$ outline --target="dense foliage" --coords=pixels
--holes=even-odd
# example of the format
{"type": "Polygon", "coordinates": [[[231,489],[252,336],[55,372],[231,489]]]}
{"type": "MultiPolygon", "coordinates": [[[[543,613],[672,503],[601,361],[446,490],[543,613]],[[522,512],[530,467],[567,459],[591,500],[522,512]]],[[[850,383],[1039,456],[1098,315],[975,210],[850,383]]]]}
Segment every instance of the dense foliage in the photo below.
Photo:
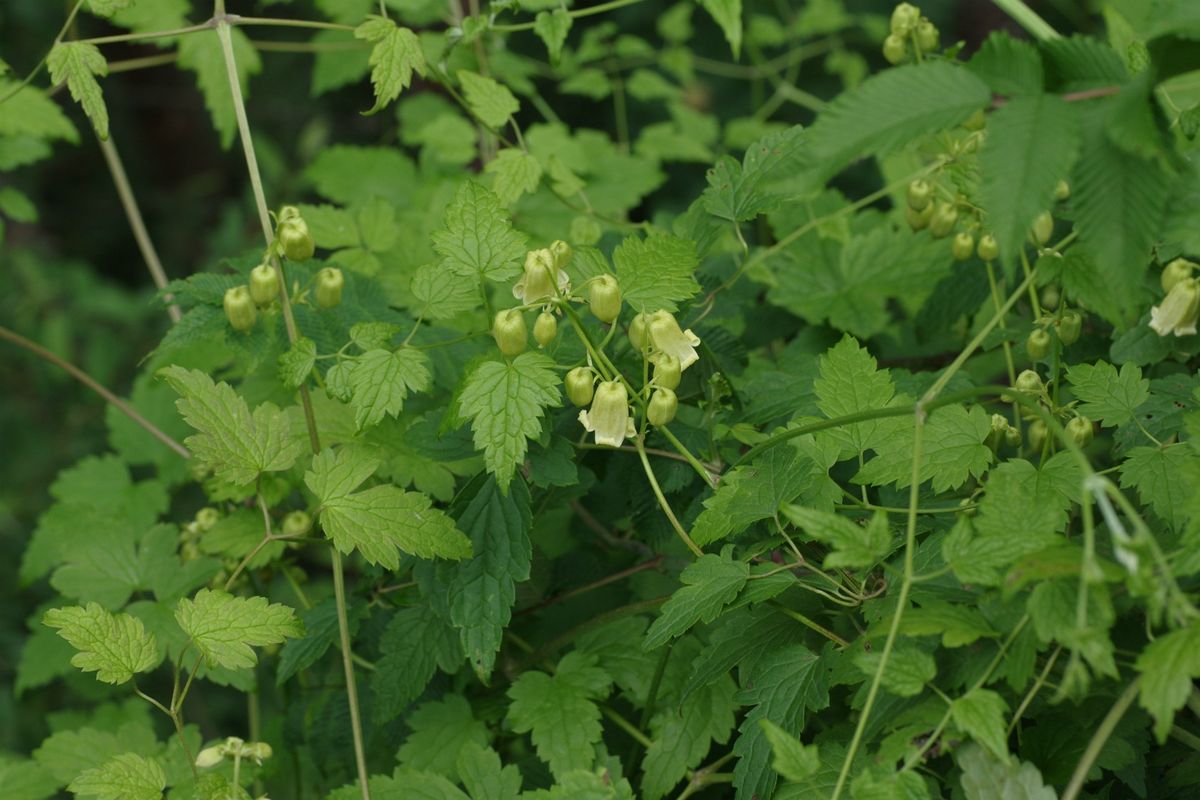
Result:
{"type": "MultiPolygon", "coordinates": [[[[22,41],[22,71],[0,64],[0,153],[6,361],[6,445],[9,514],[4,649],[13,725],[0,742],[0,798],[36,800],[67,794],[103,800],[367,799],[481,800],[684,797],[1023,800],[1196,797],[1200,786],[1200,380],[1197,376],[1200,250],[1200,4],[1187,0],[1124,0],[1048,24],[1020,0],[995,0],[1015,25],[954,42],[948,3],[869,7],[847,2],[471,0],[267,0],[237,8],[178,0],[77,0],[52,45],[22,41]],[[212,170],[243,169],[248,185],[217,213],[192,188],[137,204],[153,174],[131,168],[138,116],[105,101],[115,86],[169,63],[198,89],[214,129],[212,170]],[[55,251],[53,214],[30,197],[67,179],[53,167],[93,130],[158,291],[148,308],[55,251]],[[71,379],[108,401],[104,421],[67,412],[86,406],[71,379]],[[154,244],[192,270],[168,282],[154,244]],[[79,459],[47,479],[55,453],[79,459]]],[[[83,215],[67,221],[62,239],[102,246],[83,215]]]]}

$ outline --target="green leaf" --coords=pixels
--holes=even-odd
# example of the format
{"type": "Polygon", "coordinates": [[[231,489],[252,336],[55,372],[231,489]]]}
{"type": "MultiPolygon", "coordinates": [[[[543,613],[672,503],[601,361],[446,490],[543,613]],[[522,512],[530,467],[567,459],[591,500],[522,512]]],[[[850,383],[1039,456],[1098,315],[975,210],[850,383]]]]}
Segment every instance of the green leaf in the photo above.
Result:
{"type": "Polygon", "coordinates": [[[101,800],[161,800],[166,784],[166,775],[157,761],[132,753],[125,753],[114,757],[99,767],[85,771],[70,783],[68,790],[78,795],[83,795],[101,800]]]}
{"type": "Polygon", "coordinates": [[[1045,785],[1040,772],[1033,764],[1018,761],[1005,755],[995,756],[979,745],[969,743],[955,751],[955,756],[962,771],[961,784],[967,800],[1057,800],[1058,795],[1052,787],[1045,785]]]}
{"type": "Polygon", "coordinates": [[[711,622],[720,614],[725,605],[733,601],[744,586],[749,576],[749,564],[713,554],[705,554],[684,569],[679,577],[683,584],[664,604],[660,615],[651,626],[642,645],[645,651],[656,649],[686,631],[699,622],[711,622]]]}
{"type": "Polygon", "coordinates": [[[393,352],[383,349],[372,349],[359,356],[347,377],[351,394],[350,405],[355,409],[355,422],[359,430],[378,424],[386,416],[397,417],[409,392],[421,392],[429,388],[432,378],[428,367],[429,360],[423,351],[405,347],[393,352]]]}
{"type": "MultiPolygon", "coordinates": [[[[955,648],[969,645],[981,638],[996,638],[998,634],[977,609],[968,606],[952,604],[941,600],[928,600],[919,607],[907,610],[901,619],[900,632],[907,635],[920,636],[932,635],[941,636],[942,647],[955,648]]],[[[870,631],[871,636],[882,635],[891,623],[891,613],[873,625],[870,631]]]]}
{"type": "Polygon", "coordinates": [[[1138,703],[1155,717],[1154,731],[1159,743],[1163,743],[1171,729],[1175,712],[1185,704],[1193,689],[1193,681],[1200,676],[1200,622],[1193,621],[1189,626],[1161,636],[1146,647],[1136,660],[1136,668],[1141,674],[1138,703]]]}
{"type": "MultiPolygon", "coordinates": [[[[936,663],[932,655],[912,645],[897,645],[891,654],[881,680],[885,689],[899,697],[913,697],[922,693],[927,685],[937,674],[936,663]]],[[[855,656],[854,662],[865,675],[872,676],[878,671],[882,654],[878,651],[862,651],[855,656]]]]}
{"type": "Polygon", "coordinates": [[[1002,31],[993,31],[969,61],[968,68],[986,82],[993,92],[1005,95],[1040,95],[1043,90],[1043,71],[1041,55],[1031,42],[1014,38],[1002,31]]]}
{"type": "Polygon", "coordinates": [[[56,796],[61,784],[44,767],[34,761],[6,757],[0,759],[0,788],[8,800],[45,800],[56,796]]]}
{"type": "Polygon", "coordinates": [[[986,689],[977,688],[952,701],[950,709],[952,718],[960,730],[969,735],[1000,759],[1006,759],[1008,755],[1006,728],[1006,720],[1007,704],[999,694],[986,689]]]}
{"type": "Polygon", "coordinates": [[[305,475],[305,483],[320,501],[320,522],[326,533],[343,554],[356,550],[369,562],[393,570],[398,567],[400,551],[422,558],[463,559],[471,554],[470,543],[444,512],[433,508],[430,498],[418,492],[407,492],[391,485],[380,485],[361,491],[354,490],[376,471],[381,462],[351,448],[327,449],[313,458],[312,467],[305,475]]]}
{"type": "Polygon", "coordinates": [[[551,359],[539,353],[526,352],[509,361],[487,361],[476,368],[466,380],[458,400],[462,415],[472,420],[475,447],[484,451],[488,470],[495,475],[501,489],[506,489],[512,479],[516,466],[523,461],[527,450],[527,439],[537,437],[542,429],[541,420],[546,408],[561,406],[560,381],[551,359]]]}
{"type": "Polygon", "coordinates": [[[1137,447],[1129,451],[1127,459],[1121,466],[1120,486],[1135,488],[1141,501],[1148,505],[1177,531],[1182,530],[1188,515],[1188,500],[1194,495],[1195,487],[1189,479],[1187,467],[1196,460],[1196,456],[1183,447],[1137,447]]]}
{"type": "Polygon", "coordinates": [[[742,15],[742,0],[699,0],[701,4],[721,29],[730,47],[735,60],[739,59],[743,32],[742,15]]]}
{"type": "Polygon", "coordinates": [[[1098,420],[1106,427],[1120,426],[1132,420],[1136,408],[1149,399],[1150,380],[1143,378],[1141,369],[1133,364],[1125,363],[1119,373],[1115,367],[1101,360],[1093,364],[1077,364],[1068,367],[1066,376],[1077,399],[1081,401],[1078,411],[1089,418],[1098,420]]]}
{"type": "MultiPolygon", "coordinates": [[[[830,418],[871,410],[882,409],[892,404],[895,388],[888,370],[878,370],[876,359],[851,336],[845,335],[839,343],[827,351],[819,360],[819,377],[813,383],[819,409],[830,418]]],[[[859,453],[869,448],[878,438],[879,432],[886,431],[885,420],[870,420],[839,427],[829,435],[846,446],[851,454],[859,453]]]]}
{"type": "Polygon", "coordinates": [[[304,449],[304,441],[291,437],[289,420],[286,414],[270,403],[259,405],[251,415],[245,400],[227,383],[215,384],[204,371],[172,366],[158,372],[182,398],[175,403],[181,415],[199,433],[188,438],[185,442],[197,458],[211,466],[218,477],[235,485],[250,484],[262,473],[289,469],[304,449]]]}
{"type": "Polygon", "coordinates": [[[520,108],[519,102],[508,88],[492,79],[467,70],[458,70],[457,76],[462,86],[467,104],[473,114],[482,122],[489,127],[497,130],[503,127],[520,108]]]}
{"type": "MultiPolygon", "coordinates": [[[[228,70],[217,31],[199,32],[178,38],[179,66],[195,73],[197,82],[223,147],[229,148],[238,129],[228,70]]],[[[243,31],[235,27],[229,29],[242,93],[246,96],[250,76],[260,73],[262,66],[258,51],[243,31]]]]}
{"type": "Polygon", "coordinates": [[[110,17],[117,12],[127,9],[134,5],[137,0],[88,0],[88,4],[92,13],[98,16],[106,17],[110,17]]]}
{"type": "Polygon", "coordinates": [[[48,610],[43,618],[43,623],[52,628],[78,651],[71,659],[71,664],[84,672],[96,672],[96,679],[107,683],[121,684],[130,680],[135,674],[151,670],[159,663],[158,648],[154,636],[146,631],[141,621],[127,614],[112,614],[95,603],[90,603],[85,607],[76,606],[48,610]]]}
{"type": "Polygon", "coordinates": [[[306,337],[300,336],[288,350],[279,356],[278,363],[278,376],[281,383],[289,389],[295,389],[304,384],[310,375],[314,366],[317,352],[315,343],[306,337]]]}
{"type": "Polygon", "coordinates": [[[1035,218],[1053,205],[1056,183],[1067,176],[1079,150],[1079,123],[1074,107],[1054,95],[1016,96],[991,115],[988,126],[988,135],[979,157],[979,166],[983,177],[980,188],[981,201],[988,214],[988,226],[997,241],[1002,259],[1015,260],[1035,218]]]}
{"type": "Polygon", "coordinates": [[[73,99],[79,103],[92,123],[100,139],[107,140],[109,131],[109,117],[96,76],[107,76],[109,66],[96,45],[74,42],[59,42],[54,45],[47,57],[46,63],[54,86],[66,83],[73,99]]]}
{"type": "MultiPolygon", "coordinates": [[[[728,675],[691,694],[676,707],[665,709],[654,716],[651,722],[653,741],[647,748],[643,764],[644,776],[641,786],[641,796],[649,800],[655,800],[668,794],[687,774],[688,770],[698,768],[710,749],[713,741],[725,744],[734,727],[737,704],[734,698],[736,687],[728,675]]],[[[672,650],[671,661],[666,668],[668,686],[671,681],[669,675],[674,664],[690,662],[689,648],[682,646],[672,650]]]]}
{"type": "Polygon", "coordinates": [[[495,281],[505,281],[518,275],[522,269],[518,262],[525,256],[526,236],[515,231],[499,197],[495,193],[478,183],[468,180],[462,184],[445,213],[445,227],[432,235],[433,249],[445,259],[443,267],[458,275],[479,281],[485,278],[495,281]]]}
{"type": "Polygon", "coordinates": [[[406,706],[421,694],[439,667],[449,674],[461,664],[463,656],[458,634],[447,622],[425,604],[402,609],[394,615],[384,630],[379,647],[382,655],[377,662],[377,670],[371,674],[372,706],[372,719],[378,726],[389,722],[402,712],[406,706]]]}
{"type": "Polygon", "coordinates": [[[418,269],[413,277],[411,291],[416,302],[410,309],[415,315],[432,320],[448,319],[463,311],[474,309],[481,303],[478,282],[452,271],[442,264],[427,264],[418,269]]]}
{"type": "Polygon", "coordinates": [[[542,169],[538,160],[524,151],[514,148],[506,148],[499,151],[494,159],[487,164],[484,171],[494,176],[492,188],[505,206],[510,206],[523,195],[536,191],[542,174],[542,169]]]}
{"type": "Polygon", "coordinates": [[[280,604],[270,604],[265,597],[234,597],[226,592],[202,589],[191,599],[180,599],[175,611],[175,618],[210,667],[220,666],[231,669],[250,668],[257,664],[257,658],[251,646],[263,646],[281,643],[286,639],[303,635],[303,627],[290,607],[280,604]]]}
{"type": "MultiPolygon", "coordinates": [[[[928,418],[922,438],[920,481],[931,481],[934,491],[941,492],[959,488],[972,478],[980,478],[992,462],[994,454],[984,441],[991,432],[990,416],[978,405],[968,409],[960,404],[935,409],[928,418]]],[[[877,454],[853,477],[856,483],[874,485],[893,483],[899,488],[910,486],[912,473],[913,425],[907,418],[882,421],[879,430],[889,432],[887,438],[871,443],[877,454]]]]}
{"type": "Polygon", "coordinates": [[[861,525],[847,518],[828,511],[820,511],[795,505],[787,505],[783,510],[785,516],[796,526],[804,529],[810,537],[824,543],[834,549],[822,561],[825,568],[858,567],[870,567],[888,554],[892,548],[893,538],[884,512],[877,512],[866,526],[861,525]]]}
{"type": "Polygon", "coordinates": [[[695,246],[691,241],[668,235],[652,235],[644,239],[636,236],[627,237],[613,252],[613,260],[624,300],[639,311],[648,313],[661,309],[674,312],[680,302],[693,296],[700,288],[693,275],[698,263],[695,246]]]}
{"type": "Polygon", "coordinates": [[[765,137],[748,147],[741,164],[729,156],[723,156],[707,174],[708,187],[703,194],[704,207],[713,215],[736,222],[751,220],[774,207],[781,199],[780,194],[770,192],[768,182],[775,172],[796,159],[801,152],[806,140],[802,126],[797,125],[765,137]]]}
{"type": "Polygon", "coordinates": [[[521,792],[522,776],[516,765],[511,764],[502,766],[499,754],[489,747],[469,745],[459,751],[457,766],[458,776],[473,800],[517,800],[521,792]]]}
{"type": "Polygon", "coordinates": [[[505,492],[494,477],[478,483],[478,490],[468,498],[456,512],[458,527],[469,535],[475,556],[454,567],[447,592],[451,621],[460,631],[463,649],[478,675],[484,678],[491,674],[504,632],[511,620],[511,609],[516,600],[517,584],[529,579],[532,561],[530,496],[523,480],[516,480],[505,492]]]}
{"type": "Polygon", "coordinates": [[[397,753],[398,762],[404,767],[438,774],[450,778],[456,778],[459,756],[470,747],[487,747],[489,736],[487,727],[474,717],[470,704],[462,695],[448,693],[439,700],[422,703],[405,719],[411,731],[397,753]]]}
{"type": "Polygon", "coordinates": [[[558,64],[563,48],[572,25],[573,19],[568,11],[563,8],[557,8],[551,11],[540,11],[535,18],[534,31],[546,46],[551,64],[558,64]]]}
{"type": "Polygon", "coordinates": [[[596,657],[570,653],[560,660],[552,676],[540,671],[532,670],[522,673],[507,692],[511,701],[507,714],[507,721],[516,733],[530,732],[539,757],[549,765],[551,773],[559,778],[575,769],[590,769],[595,759],[594,747],[601,739],[600,711],[595,702],[607,696],[611,683],[611,677],[596,665],[596,657]]]}
{"type": "Polygon", "coordinates": [[[398,97],[403,89],[410,86],[414,72],[423,76],[426,71],[425,56],[417,36],[413,31],[396,25],[392,20],[386,17],[372,15],[353,31],[356,38],[374,43],[368,63],[372,67],[371,78],[377,102],[366,114],[377,113],[398,97]]]}
{"type": "MultiPolygon", "coordinates": [[[[333,598],[329,598],[300,613],[300,619],[304,632],[303,636],[286,641],[280,651],[280,656],[275,678],[277,685],[282,686],[290,677],[318,662],[339,637],[339,627],[337,606],[333,598]]],[[[367,616],[367,609],[362,603],[350,605],[346,612],[351,638],[355,634],[361,621],[367,616]]]]}
{"type": "Polygon", "coordinates": [[[760,723],[767,740],[771,746],[774,757],[772,768],[787,780],[795,782],[801,781],[815,774],[821,768],[817,745],[805,745],[793,735],[768,719],[762,718],[760,723]]]}
{"type": "Polygon", "coordinates": [[[398,148],[366,147],[335,145],[321,150],[304,172],[319,194],[337,203],[351,206],[373,196],[378,196],[399,207],[412,203],[411,188],[417,181],[416,167],[398,148]]]}

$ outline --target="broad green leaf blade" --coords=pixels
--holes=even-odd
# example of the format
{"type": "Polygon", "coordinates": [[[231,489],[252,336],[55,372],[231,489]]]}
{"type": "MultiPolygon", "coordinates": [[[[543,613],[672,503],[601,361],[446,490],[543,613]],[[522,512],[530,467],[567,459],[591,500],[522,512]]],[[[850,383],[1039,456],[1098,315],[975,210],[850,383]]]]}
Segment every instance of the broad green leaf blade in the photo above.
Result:
{"type": "MultiPolygon", "coordinates": [[[[847,335],[819,359],[820,376],[813,384],[818,406],[826,416],[832,418],[864,411],[882,409],[892,404],[895,388],[888,370],[878,370],[876,359],[851,336],[847,335]]],[[[836,428],[830,435],[844,444],[850,454],[856,454],[868,449],[877,438],[880,431],[886,429],[886,420],[870,420],[836,428]]]]}
{"type": "MultiPolygon", "coordinates": [[[[300,618],[304,631],[303,637],[288,640],[282,645],[276,676],[276,685],[282,686],[292,676],[318,662],[339,637],[339,627],[337,606],[333,598],[329,598],[300,613],[300,618]]],[[[356,633],[360,623],[368,615],[365,604],[357,603],[347,607],[347,618],[351,638],[356,633]]]]}
{"type": "Polygon", "coordinates": [[[51,49],[46,61],[52,82],[56,85],[66,83],[73,99],[79,103],[92,123],[98,136],[103,140],[108,139],[109,117],[96,76],[104,77],[108,72],[108,65],[100,51],[95,45],[75,42],[59,42],[51,49]]]}
{"type": "Polygon", "coordinates": [[[1003,760],[1008,758],[1006,727],[1008,706],[1002,696],[990,690],[977,688],[954,700],[950,709],[953,720],[960,729],[982,745],[998,758],[1003,760]]]}
{"type": "Polygon", "coordinates": [[[412,30],[398,26],[389,18],[373,15],[355,29],[354,37],[374,43],[368,62],[372,68],[371,79],[377,103],[364,114],[371,115],[381,110],[400,95],[401,91],[410,85],[414,72],[423,76],[426,71],[425,57],[417,36],[412,30]]]}
{"type": "Polygon", "coordinates": [[[733,600],[745,585],[749,575],[749,566],[746,562],[738,561],[707,553],[685,568],[679,577],[683,585],[664,603],[661,614],[651,626],[642,645],[644,650],[654,650],[686,631],[698,622],[711,622],[718,616],[725,605],[733,600]]]}
{"type": "Polygon", "coordinates": [[[1000,797],[1006,800],[1057,800],[1058,796],[1053,788],[1045,784],[1041,774],[1035,765],[1006,757],[996,757],[977,744],[969,743],[955,751],[956,758],[962,771],[961,784],[967,800],[995,800],[1000,797]]]}
{"type": "Polygon", "coordinates": [[[1015,260],[1035,218],[1052,205],[1057,182],[1067,176],[1079,150],[1080,133],[1076,110],[1068,103],[1052,94],[1014,97],[992,115],[988,124],[988,136],[978,158],[982,179],[980,190],[982,204],[987,213],[987,225],[997,241],[1002,259],[1010,262],[1015,260]]]}
{"type": "Polygon", "coordinates": [[[792,505],[783,508],[785,516],[795,525],[803,529],[809,536],[830,546],[835,550],[825,557],[823,564],[826,568],[853,567],[870,567],[891,552],[893,539],[884,512],[877,512],[870,522],[864,526],[838,514],[792,505]]]}
{"type": "Polygon", "coordinates": [[[185,440],[188,446],[198,458],[211,466],[218,477],[238,486],[252,483],[261,473],[289,469],[304,449],[304,442],[291,437],[288,416],[269,402],[257,407],[252,416],[244,399],[227,383],[216,384],[205,372],[172,366],[158,372],[182,398],[175,403],[184,419],[200,433],[185,440]]]}
{"type": "Polygon", "coordinates": [[[511,702],[507,714],[508,722],[517,733],[529,732],[540,758],[549,765],[551,773],[558,777],[577,769],[590,769],[594,760],[594,745],[601,740],[600,711],[595,702],[608,695],[612,678],[596,665],[596,657],[570,653],[560,660],[553,676],[533,669],[521,674],[507,692],[511,702]]]}
{"type": "Polygon", "coordinates": [[[1077,399],[1081,401],[1078,411],[1089,418],[1098,420],[1106,427],[1120,426],[1132,420],[1136,408],[1150,398],[1150,381],[1142,377],[1142,370],[1134,364],[1123,364],[1119,373],[1114,366],[1103,361],[1099,361],[1094,364],[1079,364],[1068,367],[1066,376],[1077,399]]]}
{"type": "Polygon", "coordinates": [[[1176,530],[1181,530],[1188,513],[1188,500],[1194,495],[1195,487],[1189,479],[1187,467],[1198,459],[1184,447],[1138,447],[1129,451],[1128,457],[1121,467],[1120,486],[1136,488],[1139,498],[1176,530]]]}
{"type": "Polygon", "coordinates": [[[87,770],[72,781],[68,788],[72,793],[102,800],[161,800],[166,784],[166,774],[156,761],[134,753],[125,753],[114,757],[97,768],[87,770]]]}
{"type": "Polygon", "coordinates": [[[159,663],[158,646],[154,636],[146,631],[141,621],[127,614],[112,614],[95,603],[90,603],[85,607],[76,606],[48,610],[43,618],[43,623],[52,628],[78,651],[71,659],[72,665],[85,672],[96,672],[96,679],[107,683],[121,684],[130,680],[135,674],[151,670],[159,663]]]}
{"type": "Polygon", "coordinates": [[[636,236],[627,237],[613,252],[613,259],[624,300],[638,311],[648,313],[661,309],[674,312],[680,302],[693,296],[700,288],[693,275],[698,263],[695,246],[691,241],[668,235],[653,235],[644,239],[636,236]]]}
{"type": "Polygon", "coordinates": [[[315,343],[306,337],[300,336],[288,350],[279,356],[278,363],[278,376],[281,383],[291,389],[295,389],[304,384],[307,380],[313,369],[317,352],[315,343]]]}
{"type": "Polygon", "coordinates": [[[968,68],[986,82],[993,92],[1005,95],[1037,95],[1043,92],[1043,75],[1042,58],[1035,45],[1030,42],[1014,38],[1002,31],[993,31],[968,63],[968,68]]]}
{"type": "Polygon", "coordinates": [[[516,765],[510,764],[502,766],[499,754],[489,747],[467,746],[460,751],[457,763],[457,774],[473,800],[517,800],[521,792],[522,776],[516,765]]]}
{"type": "Polygon", "coordinates": [[[475,181],[468,180],[462,184],[445,213],[445,227],[432,235],[433,249],[445,259],[443,267],[460,276],[473,279],[477,282],[485,278],[494,281],[503,281],[515,277],[521,270],[519,262],[525,255],[526,236],[514,230],[498,196],[493,192],[475,181]]]}
{"type": "Polygon", "coordinates": [[[491,78],[466,70],[459,70],[457,75],[462,85],[467,104],[474,115],[487,126],[494,129],[501,129],[520,108],[519,102],[509,89],[491,78]]]}
{"type": "MultiPolygon", "coordinates": [[[[990,417],[980,406],[965,407],[960,405],[941,407],[930,414],[923,435],[919,478],[921,482],[930,481],[936,493],[958,488],[972,478],[981,478],[995,456],[984,441],[991,432],[990,417]]],[[[913,424],[908,417],[881,421],[877,431],[878,437],[870,444],[877,453],[854,477],[854,482],[871,485],[895,484],[899,488],[910,486],[912,476],[913,424]]]]}
{"type": "Polygon", "coordinates": [[[481,303],[478,281],[455,272],[442,264],[427,264],[418,269],[413,277],[411,291],[416,303],[410,308],[413,314],[431,320],[450,319],[461,312],[477,308],[481,303]]]}
{"type": "Polygon", "coordinates": [[[92,13],[98,16],[106,17],[110,17],[117,12],[127,9],[134,5],[135,0],[88,0],[88,5],[92,13]]]}
{"type": "Polygon", "coordinates": [[[351,394],[350,405],[354,408],[356,425],[360,430],[378,424],[386,416],[397,417],[409,392],[419,392],[427,390],[431,382],[428,357],[421,350],[405,347],[393,352],[383,349],[371,349],[359,356],[348,377],[351,394]]]}
{"type": "Polygon", "coordinates": [[[440,699],[422,703],[407,716],[405,722],[411,731],[397,752],[397,758],[402,767],[438,774],[448,778],[456,778],[457,763],[463,751],[488,746],[489,733],[485,724],[476,718],[466,698],[458,694],[447,694],[440,699]]]}
{"type": "Polygon", "coordinates": [[[803,127],[797,125],[767,136],[753,144],[748,148],[741,164],[729,156],[722,157],[707,174],[708,187],[703,194],[704,207],[713,215],[736,222],[751,220],[774,207],[780,199],[780,195],[769,192],[764,185],[776,170],[785,169],[798,158],[806,141],[803,127]]]}
{"type": "Polygon", "coordinates": [[[764,718],[759,722],[771,747],[774,757],[771,767],[787,780],[795,782],[801,781],[816,773],[820,767],[817,745],[805,745],[790,733],[768,719],[764,718]]]}
{"type": "Polygon", "coordinates": [[[1138,699],[1140,705],[1155,717],[1154,731],[1159,743],[1163,743],[1171,729],[1175,712],[1185,704],[1189,696],[1194,690],[1193,681],[1200,676],[1200,622],[1193,621],[1188,627],[1173,631],[1156,639],[1137,657],[1136,668],[1142,674],[1138,699]]]}
{"type": "Polygon", "coordinates": [[[372,704],[371,717],[377,726],[391,721],[421,694],[439,667],[451,673],[462,663],[463,655],[457,632],[426,604],[400,610],[394,615],[384,631],[380,643],[381,658],[377,662],[378,669],[371,675],[372,704]]]}
{"type": "Polygon", "coordinates": [[[487,164],[485,172],[494,176],[492,188],[505,206],[510,206],[523,195],[536,191],[543,171],[538,160],[524,151],[514,148],[506,148],[499,151],[494,159],[487,164]]]}
{"type": "Polygon", "coordinates": [[[290,607],[280,604],[272,604],[264,597],[235,597],[223,591],[202,589],[191,599],[180,599],[175,611],[175,619],[211,668],[217,666],[233,669],[254,667],[258,660],[251,646],[263,646],[281,643],[286,639],[303,635],[303,627],[290,607]]]}
{"type": "Polygon", "coordinates": [[[528,447],[527,439],[538,436],[542,427],[541,420],[546,408],[561,406],[560,381],[551,359],[538,353],[528,352],[506,362],[491,361],[483,363],[472,372],[464,385],[459,398],[459,404],[462,415],[471,419],[476,448],[484,451],[488,470],[495,475],[501,489],[506,489],[511,481],[516,468],[524,459],[528,447]]]}
{"type": "MultiPolygon", "coordinates": [[[[927,685],[937,674],[936,664],[932,655],[912,645],[898,645],[892,652],[880,681],[886,690],[902,697],[913,697],[922,693],[927,685]]],[[[872,676],[878,671],[882,654],[878,651],[863,651],[855,656],[854,662],[865,675],[872,676]]]]}

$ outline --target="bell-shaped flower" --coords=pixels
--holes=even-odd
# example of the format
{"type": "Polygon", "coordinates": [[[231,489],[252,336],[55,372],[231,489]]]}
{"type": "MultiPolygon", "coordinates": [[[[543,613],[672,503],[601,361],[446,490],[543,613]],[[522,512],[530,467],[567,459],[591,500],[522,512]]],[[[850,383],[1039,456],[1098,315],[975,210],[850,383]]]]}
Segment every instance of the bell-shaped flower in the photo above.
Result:
{"type": "Polygon", "coordinates": [[[681,370],[685,370],[700,358],[695,348],[701,341],[691,330],[682,330],[673,316],[665,310],[659,310],[649,316],[649,335],[654,348],[660,352],[670,355],[677,359],[681,370]]]}
{"type": "Polygon", "coordinates": [[[629,413],[628,396],[625,386],[619,381],[601,382],[596,388],[591,408],[579,412],[579,420],[586,430],[595,434],[596,444],[619,447],[626,437],[637,435],[629,413]]]}
{"type": "Polygon", "coordinates": [[[556,267],[554,254],[547,248],[528,252],[524,267],[524,273],[513,287],[513,296],[527,306],[568,293],[570,286],[570,279],[566,272],[556,267]]]}
{"type": "Polygon", "coordinates": [[[1179,336],[1197,334],[1197,320],[1200,315],[1200,281],[1194,278],[1187,278],[1176,283],[1167,294],[1161,304],[1151,309],[1150,327],[1160,336],[1174,335],[1179,336]]]}

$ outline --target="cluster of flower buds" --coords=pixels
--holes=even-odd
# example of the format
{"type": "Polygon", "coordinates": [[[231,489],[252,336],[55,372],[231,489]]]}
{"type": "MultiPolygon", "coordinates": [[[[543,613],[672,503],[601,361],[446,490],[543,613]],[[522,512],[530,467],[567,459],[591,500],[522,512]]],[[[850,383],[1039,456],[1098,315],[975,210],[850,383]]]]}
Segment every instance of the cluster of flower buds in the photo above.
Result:
{"type": "Polygon", "coordinates": [[[237,737],[228,737],[221,743],[205,748],[198,753],[194,764],[200,768],[209,768],[215,766],[226,759],[237,760],[246,759],[254,761],[257,765],[261,766],[263,761],[271,757],[273,753],[271,746],[265,742],[247,742],[237,737]]]}
{"type": "Polygon", "coordinates": [[[1017,447],[1021,444],[1022,438],[1020,430],[1013,426],[1006,417],[1000,414],[993,414],[991,418],[991,430],[985,442],[993,452],[998,452],[1002,445],[1013,447],[1017,447]]]}
{"type": "Polygon", "coordinates": [[[192,521],[183,525],[179,537],[181,558],[185,562],[201,557],[199,542],[204,533],[212,529],[221,518],[220,512],[214,507],[203,507],[196,514],[192,521]]]}
{"type": "Polygon", "coordinates": [[[1198,265],[1185,259],[1179,258],[1170,262],[1164,269],[1161,276],[1161,283],[1166,294],[1163,300],[1151,309],[1150,327],[1160,336],[1172,335],[1177,336],[1193,335],[1197,333],[1197,321],[1200,316],[1200,281],[1192,275],[1198,265]]]}
{"type": "MultiPolygon", "coordinates": [[[[1047,409],[1051,406],[1050,396],[1039,374],[1034,370],[1025,370],[1017,376],[1014,388],[1025,394],[1032,395],[1047,409]]],[[[1092,442],[1094,434],[1094,423],[1088,418],[1076,413],[1065,426],[1066,435],[1079,447],[1085,447],[1092,442]]],[[[1041,415],[1029,410],[1023,410],[1023,415],[1030,420],[1028,431],[1028,444],[1033,451],[1040,451],[1045,443],[1048,431],[1045,423],[1041,415]]],[[[1059,409],[1049,409],[1058,414],[1059,409]]]]}
{"type": "Polygon", "coordinates": [[[514,357],[524,352],[528,346],[529,331],[524,316],[524,309],[539,304],[543,306],[534,324],[533,335],[539,347],[544,348],[557,338],[558,326],[554,302],[570,295],[570,280],[565,268],[572,256],[571,247],[561,240],[553,242],[549,247],[531,251],[527,254],[522,275],[512,288],[513,296],[521,302],[521,307],[506,309],[497,313],[493,320],[492,335],[498,347],[505,356],[514,357]]]}
{"type": "MultiPolygon", "coordinates": [[[[1026,352],[1032,360],[1037,361],[1048,358],[1053,353],[1053,340],[1048,329],[1053,328],[1060,343],[1065,347],[1069,347],[1079,339],[1082,331],[1083,317],[1080,311],[1064,308],[1057,316],[1043,318],[1026,339],[1026,352]]],[[[1054,302],[1057,307],[1058,300],[1054,302]]]]}
{"type": "Polygon", "coordinates": [[[904,1],[896,6],[891,17],[889,34],[884,41],[882,51],[886,60],[893,65],[903,63],[915,54],[919,55],[931,52],[938,49],[940,36],[938,30],[929,19],[921,15],[920,8],[904,1]]]}
{"type": "Polygon", "coordinates": [[[284,206],[279,213],[275,236],[277,253],[291,261],[300,262],[306,261],[313,256],[315,249],[315,244],[306,222],[302,217],[298,208],[294,206],[284,206]]]}

